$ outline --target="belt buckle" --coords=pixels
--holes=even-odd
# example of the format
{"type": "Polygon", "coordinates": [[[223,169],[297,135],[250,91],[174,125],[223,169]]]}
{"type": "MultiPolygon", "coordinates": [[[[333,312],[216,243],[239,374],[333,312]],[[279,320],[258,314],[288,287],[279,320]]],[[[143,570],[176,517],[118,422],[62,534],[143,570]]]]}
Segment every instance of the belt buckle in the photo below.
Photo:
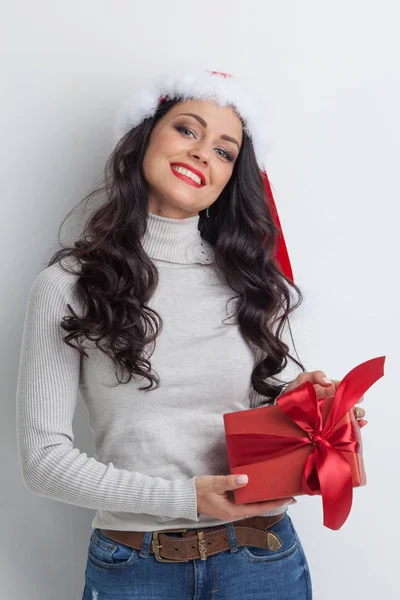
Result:
{"type": "Polygon", "coordinates": [[[186,532],[186,529],[175,529],[173,530],[161,530],[153,532],[152,541],[152,549],[155,557],[157,561],[162,562],[189,562],[188,559],[166,559],[161,557],[160,554],[161,544],[158,536],[162,533],[173,533],[186,532]]]}

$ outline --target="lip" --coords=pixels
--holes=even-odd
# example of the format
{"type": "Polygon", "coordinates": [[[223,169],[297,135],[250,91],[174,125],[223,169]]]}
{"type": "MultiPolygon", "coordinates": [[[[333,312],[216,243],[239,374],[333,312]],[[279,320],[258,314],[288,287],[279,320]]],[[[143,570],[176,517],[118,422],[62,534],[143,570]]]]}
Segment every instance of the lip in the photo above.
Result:
{"type": "Polygon", "coordinates": [[[202,172],[190,165],[186,163],[180,162],[173,162],[175,163],[170,163],[171,167],[175,165],[176,166],[181,166],[191,171],[199,177],[200,177],[203,186],[206,185],[206,180],[205,176],[202,172]]]}

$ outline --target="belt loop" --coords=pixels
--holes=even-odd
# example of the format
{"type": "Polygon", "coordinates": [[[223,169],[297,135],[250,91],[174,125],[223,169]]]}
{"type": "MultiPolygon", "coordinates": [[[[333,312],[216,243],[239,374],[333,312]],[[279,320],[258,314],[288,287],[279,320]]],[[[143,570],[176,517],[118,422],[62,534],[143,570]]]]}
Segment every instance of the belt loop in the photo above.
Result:
{"type": "Polygon", "coordinates": [[[139,556],[143,558],[147,558],[149,554],[150,546],[152,538],[152,533],[151,531],[149,532],[144,532],[144,534],[141,551],[140,550],[139,556]]]}
{"type": "Polygon", "coordinates": [[[238,551],[238,547],[237,544],[235,531],[234,526],[232,523],[225,523],[226,528],[230,545],[230,550],[232,553],[238,551]]]}

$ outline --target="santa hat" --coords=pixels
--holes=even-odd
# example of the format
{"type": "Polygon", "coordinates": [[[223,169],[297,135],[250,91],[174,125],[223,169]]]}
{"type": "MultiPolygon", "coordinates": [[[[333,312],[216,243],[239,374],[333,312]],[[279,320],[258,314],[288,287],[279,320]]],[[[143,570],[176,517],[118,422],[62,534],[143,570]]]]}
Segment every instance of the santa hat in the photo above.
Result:
{"type": "Polygon", "coordinates": [[[269,129],[265,109],[260,101],[255,100],[256,92],[250,81],[225,73],[201,69],[193,66],[183,66],[175,65],[173,69],[160,75],[151,77],[145,84],[138,87],[135,91],[122,105],[117,114],[114,126],[114,143],[118,142],[122,136],[145,119],[154,115],[159,104],[169,98],[179,97],[183,100],[195,99],[204,100],[211,100],[221,106],[233,106],[242,120],[245,133],[251,138],[257,162],[262,174],[265,189],[269,202],[274,221],[280,233],[280,240],[276,249],[276,260],[282,272],[294,282],[291,265],[282,229],[265,166],[265,159],[269,145],[269,129]]]}

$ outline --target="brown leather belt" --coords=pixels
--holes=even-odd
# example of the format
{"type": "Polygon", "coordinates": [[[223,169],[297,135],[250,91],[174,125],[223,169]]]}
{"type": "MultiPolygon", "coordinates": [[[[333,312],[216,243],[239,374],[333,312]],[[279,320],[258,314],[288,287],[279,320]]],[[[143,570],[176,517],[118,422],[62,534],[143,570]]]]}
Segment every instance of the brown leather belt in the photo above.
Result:
{"type": "MultiPolygon", "coordinates": [[[[154,531],[150,551],[159,562],[187,562],[194,559],[206,560],[207,557],[229,549],[230,545],[225,525],[193,529],[175,529],[154,531]],[[181,533],[181,537],[173,537],[166,535],[169,533],[181,533]]],[[[232,522],[236,536],[236,542],[238,546],[252,546],[269,549],[274,552],[280,549],[283,541],[274,533],[267,530],[285,517],[286,512],[277,515],[271,516],[257,516],[232,522]]],[[[99,529],[103,534],[115,541],[141,551],[144,537],[144,532],[99,529]]]]}

